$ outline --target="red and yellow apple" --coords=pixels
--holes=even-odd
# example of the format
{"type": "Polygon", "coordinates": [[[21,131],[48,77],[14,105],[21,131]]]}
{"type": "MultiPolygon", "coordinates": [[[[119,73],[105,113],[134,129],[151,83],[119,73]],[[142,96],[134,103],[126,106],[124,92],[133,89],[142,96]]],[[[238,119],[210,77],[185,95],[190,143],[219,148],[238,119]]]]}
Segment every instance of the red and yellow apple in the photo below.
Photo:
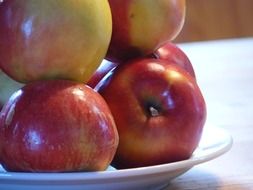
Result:
{"type": "Polygon", "coordinates": [[[103,79],[103,84],[97,87],[98,92],[104,97],[112,112],[119,134],[119,145],[116,154],[112,163],[116,168],[127,168],[147,166],[172,162],[187,159],[190,157],[198,145],[202,132],[206,117],[206,107],[204,99],[200,90],[194,78],[182,68],[176,65],[170,64],[163,60],[143,58],[134,60],[126,64],[120,65],[109,75],[103,79]]]}
{"type": "Polygon", "coordinates": [[[105,56],[110,42],[112,29],[112,21],[110,8],[107,0],[83,0],[79,1],[59,0],[36,1],[32,0],[5,0],[0,5],[0,68],[15,80],[25,83],[36,80],[58,78],[86,82],[90,78],[105,56]]]}
{"type": "Polygon", "coordinates": [[[167,41],[173,40],[181,30],[183,26],[185,15],[185,0],[108,0],[111,8],[113,25],[112,38],[106,58],[114,62],[121,62],[137,56],[142,56],[150,53],[167,41]]]}
{"type": "Polygon", "coordinates": [[[191,62],[188,57],[184,52],[183,50],[178,47],[178,46],[171,42],[168,42],[164,44],[156,50],[155,50],[153,54],[154,56],[155,57],[159,59],[165,60],[169,63],[171,64],[175,64],[183,68],[184,69],[195,78],[196,78],[193,66],[192,66],[191,62]]]}
{"type": "Polygon", "coordinates": [[[28,84],[14,93],[2,109],[0,117],[0,161],[2,165],[7,171],[38,172],[60,172],[105,170],[111,162],[114,156],[118,143],[118,135],[114,120],[108,106],[102,97],[96,92],[86,85],[66,80],[50,80],[46,81],[39,81],[28,84]]]}

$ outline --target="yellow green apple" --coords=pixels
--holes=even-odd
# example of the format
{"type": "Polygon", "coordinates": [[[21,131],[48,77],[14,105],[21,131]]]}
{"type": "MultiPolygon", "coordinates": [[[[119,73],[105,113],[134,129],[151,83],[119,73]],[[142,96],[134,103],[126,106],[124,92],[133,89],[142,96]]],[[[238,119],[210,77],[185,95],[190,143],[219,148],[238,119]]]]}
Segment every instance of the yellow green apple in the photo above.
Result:
{"type": "Polygon", "coordinates": [[[111,37],[112,27],[112,21],[110,8],[107,0],[79,0],[75,1],[65,0],[48,0],[44,1],[36,0],[5,0],[0,5],[0,65],[1,69],[14,79],[20,82],[28,82],[43,79],[50,79],[54,78],[67,79],[84,82],[88,80],[100,64],[106,54],[111,37]]]}

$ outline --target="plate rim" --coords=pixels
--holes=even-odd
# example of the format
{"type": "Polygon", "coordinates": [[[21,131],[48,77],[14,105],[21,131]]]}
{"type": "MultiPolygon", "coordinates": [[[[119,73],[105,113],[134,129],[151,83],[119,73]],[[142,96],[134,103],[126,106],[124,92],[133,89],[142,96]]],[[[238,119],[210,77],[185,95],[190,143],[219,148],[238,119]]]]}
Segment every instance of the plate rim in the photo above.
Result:
{"type": "Polygon", "coordinates": [[[223,129],[218,127],[208,127],[212,129],[210,130],[215,130],[216,132],[223,133],[225,140],[221,143],[203,150],[199,148],[196,149],[191,158],[184,160],[170,163],[151,166],[135,168],[124,169],[109,171],[84,172],[68,173],[39,173],[17,172],[12,172],[0,171],[0,182],[5,181],[28,182],[26,181],[42,184],[46,182],[67,183],[72,181],[83,183],[91,182],[95,180],[97,182],[101,180],[107,180],[124,178],[131,177],[141,177],[160,173],[168,173],[175,170],[185,169],[186,171],[191,168],[197,165],[211,160],[220,156],[230,150],[233,143],[233,139],[231,135],[223,129]]]}

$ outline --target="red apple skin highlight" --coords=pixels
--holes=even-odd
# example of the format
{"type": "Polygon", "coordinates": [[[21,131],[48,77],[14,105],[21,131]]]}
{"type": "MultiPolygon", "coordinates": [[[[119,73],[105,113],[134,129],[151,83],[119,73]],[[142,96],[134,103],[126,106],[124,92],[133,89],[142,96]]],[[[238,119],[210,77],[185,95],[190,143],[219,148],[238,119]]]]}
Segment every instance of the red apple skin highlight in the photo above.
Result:
{"type": "Polygon", "coordinates": [[[105,75],[117,66],[117,63],[115,63],[105,60],[103,60],[103,61],[95,72],[91,77],[86,84],[92,88],[95,88],[98,83],[102,80],[105,75]]]}
{"type": "Polygon", "coordinates": [[[7,171],[24,172],[53,172],[92,171],[105,170],[111,162],[114,156],[118,143],[118,133],[112,116],[107,104],[101,96],[89,87],[82,84],[69,81],[59,80],[54,80],[50,81],[40,81],[28,84],[13,94],[2,110],[0,116],[0,160],[2,165],[7,171]]]}
{"type": "Polygon", "coordinates": [[[118,148],[112,164],[117,168],[128,168],[148,166],[173,162],[189,158],[198,145],[202,132],[206,117],[206,107],[204,99],[198,86],[194,78],[188,73],[180,67],[176,65],[169,65],[165,60],[151,59],[137,59],[127,64],[118,66],[111,75],[97,86],[97,90],[104,97],[110,108],[114,117],[120,138],[118,148]]]}

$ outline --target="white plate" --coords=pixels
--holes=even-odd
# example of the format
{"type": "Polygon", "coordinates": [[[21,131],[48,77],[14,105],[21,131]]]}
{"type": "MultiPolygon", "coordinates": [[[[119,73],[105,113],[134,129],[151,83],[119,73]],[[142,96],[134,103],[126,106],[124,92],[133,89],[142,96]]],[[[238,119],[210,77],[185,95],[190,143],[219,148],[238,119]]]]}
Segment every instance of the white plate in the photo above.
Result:
{"type": "Polygon", "coordinates": [[[208,161],[217,157],[228,151],[232,145],[232,137],[225,131],[219,128],[209,127],[206,126],[199,146],[190,159],[173,163],[132,169],[116,170],[110,167],[107,171],[99,172],[62,173],[25,173],[7,172],[2,169],[0,171],[0,189],[17,190],[43,190],[47,189],[54,190],[113,190],[119,189],[122,190],[126,189],[137,190],[143,189],[148,190],[160,189],[166,186],[170,180],[180,175],[196,165],[208,161]]]}

